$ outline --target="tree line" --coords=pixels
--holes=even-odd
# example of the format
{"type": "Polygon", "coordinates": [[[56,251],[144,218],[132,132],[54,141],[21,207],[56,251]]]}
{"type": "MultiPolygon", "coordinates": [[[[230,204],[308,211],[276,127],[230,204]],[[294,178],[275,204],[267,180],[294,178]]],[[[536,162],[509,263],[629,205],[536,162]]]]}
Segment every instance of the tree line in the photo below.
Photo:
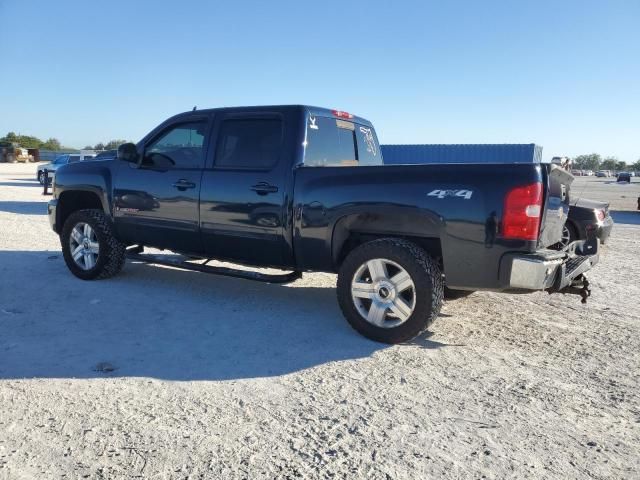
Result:
{"type": "MultiPolygon", "coordinates": [[[[44,150],[58,151],[63,150],[78,150],[71,147],[63,147],[58,139],[52,137],[44,141],[34,136],[17,134],[14,132],[9,132],[4,137],[0,137],[0,143],[14,143],[23,148],[36,148],[44,150]]],[[[104,143],[101,142],[93,146],[89,145],[84,147],[84,149],[91,150],[107,150],[116,149],[120,145],[128,140],[114,139],[104,143]]]]}
{"type": "Polygon", "coordinates": [[[640,159],[631,165],[627,165],[626,162],[618,160],[616,157],[611,157],[611,156],[603,158],[598,154],[593,153],[591,154],[586,154],[577,156],[573,158],[573,168],[583,170],[604,170],[623,171],[628,169],[636,171],[640,171],[640,159]]]}

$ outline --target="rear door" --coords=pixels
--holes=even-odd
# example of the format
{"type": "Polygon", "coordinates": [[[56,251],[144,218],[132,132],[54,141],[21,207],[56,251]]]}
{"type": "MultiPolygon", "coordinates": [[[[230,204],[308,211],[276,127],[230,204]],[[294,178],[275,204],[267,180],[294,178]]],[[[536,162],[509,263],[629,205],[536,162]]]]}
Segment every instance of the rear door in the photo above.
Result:
{"type": "Polygon", "coordinates": [[[205,251],[212,257],[258,265],[287,265],[285,250],[284,231],[286,220],[286,193],[290,167],[285,154],[285,117],[281,113],[260,112],[228,113],[219,115],[216,122],[216,134],[211,149],[214,153],[212,162],[203,173],[200,206],[201,229],[205,251]]]}
{"type": "Polygon", "coordinates": [[[201,253],[202,247],[199,231],[199,193],[210,125],[209,116],[183,117],[164,127],[143,145],[142,157],[139,166],[120,161],[114,191],[114,214],[116,226],[121,236],[129,242],[187,252],[201,253]]]}

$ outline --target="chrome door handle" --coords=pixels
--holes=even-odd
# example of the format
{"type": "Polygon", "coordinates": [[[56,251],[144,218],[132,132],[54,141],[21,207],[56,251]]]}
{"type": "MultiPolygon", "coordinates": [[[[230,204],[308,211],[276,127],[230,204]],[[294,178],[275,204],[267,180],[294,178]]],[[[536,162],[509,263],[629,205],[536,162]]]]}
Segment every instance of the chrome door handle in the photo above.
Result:
{"type": "Polygon", "coordinates": [[[185,179],[181,179],[171,185],[176,189],[183,191],[187,189],[191,189],[196,187],[196,184],[185,179]]]}
{"type": "Polygon", "coordinates": [[[275,193],[279,190],[277,186],[271,185],[266,182],[261,182],[251,187],[251,190],[254,191],[260,195],[265,195],[269,193],[275,193]]]}

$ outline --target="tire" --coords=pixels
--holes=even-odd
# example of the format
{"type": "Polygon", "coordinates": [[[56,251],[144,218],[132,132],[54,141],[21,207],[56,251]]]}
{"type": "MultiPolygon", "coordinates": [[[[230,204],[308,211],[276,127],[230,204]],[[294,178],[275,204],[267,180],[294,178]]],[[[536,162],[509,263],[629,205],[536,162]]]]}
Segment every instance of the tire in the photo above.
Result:
{"type": "Polygon", "coordinates": [[[453,300],[457,299],[464,298],[475,292],[471,290],[458,290],[447,288],[449,287],[444,287],[444,300],[453,300]]]}
{"type": "Polygon", "coordinates": [[[126,245],[118,240],[114,235],[112,222],[101,210],[91,209],[77,211],[71,214],[65,222],[60,237],[64,259],[68,268],[75,276],[84,280],[105,279],[113,276],[120,272],[126,261],[126,245]],[[74,260],[72,252],[82,247],[81,251],[79,260],[74,260]],[[77,235],[82,232],[81,238],[71,235],[77,235]],[[85,225],[89,225],[89,230],[86,229],[85,225]]]}
{"type": "Polygon", "coordinates": [[[39,171],[37,175],[37,179],[41,185],[44,185],[44,173],[43,171],[39,171]]]}
{"type": "Polygon", "coordinates": [[[369,339],[384,343],[395,344],[408,341],[423,333],[437,317],[442,306],[444,286],[440,269],[437,264],[423,249],[404,239],[384,238],[366,243],[353,250],[346,258],[339,269],[337,285],[337,295],[339,304],[345,318],[354,329],[369,339]],[[384,265],[381,270],[378,261],[384,265]]]}

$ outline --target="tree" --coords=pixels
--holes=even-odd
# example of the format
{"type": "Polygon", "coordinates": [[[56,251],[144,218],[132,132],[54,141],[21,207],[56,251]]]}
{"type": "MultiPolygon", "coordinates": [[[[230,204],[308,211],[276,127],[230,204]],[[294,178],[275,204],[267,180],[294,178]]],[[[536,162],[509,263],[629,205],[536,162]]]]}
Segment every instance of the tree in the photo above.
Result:
{"type": "Polygon", "coordinates": [[[104,149],[109,150],[117,149],[121,144],[126,143],[127,143],[127,140],[110,140],[104,147],[104,149]]]}
{"type": "Polygon", "coordinates": [[[625,161],[618,161],[616,164],[615,170],[619,171],[623,171],[626,170],[627,166],[625,161]]]}
{"type": "Polygon", "coordinates": [[[616,170],[616,167],[618,163],[618,159],[615,157],[606,157],[602,162],[600,166],[601,169],[606,170],[616,170]]]}
{"type": "Polygon", "coordinates": [[[59,141],[55,138],[49,138],[47,141],[41,144],[40,148],[47,150],[57,151],[61,149],[61,145],[59,141]]]}
{"type": "Polygon", "coordinates": [[[573,160],[573,164],[574,168],[582,170],[598,170],[601,160],[600,154],[593,153],[591,154],[586,154],[577,156],[573,160]]]}
{"type": "Polygon", "coordinates": [[[640,160],[639,158],[636,162],[630,165],[630,169],[634,171],[640,171],[640,160]]]}
{"type": "Polygon", "coordinates": [[[101,142],[100,142],[94,146],[93,149],[98,151],[105,150],[105,145],[101,142]]]}

